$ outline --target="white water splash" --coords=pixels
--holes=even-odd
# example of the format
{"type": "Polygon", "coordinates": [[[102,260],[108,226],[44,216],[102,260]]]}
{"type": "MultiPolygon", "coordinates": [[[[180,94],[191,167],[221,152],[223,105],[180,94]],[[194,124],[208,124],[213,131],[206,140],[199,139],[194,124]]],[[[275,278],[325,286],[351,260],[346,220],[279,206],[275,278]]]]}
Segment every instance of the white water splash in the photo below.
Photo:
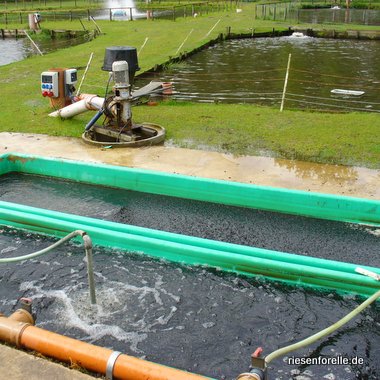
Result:
{"type": "MultiPolygon", "coordinates": [[[[162,296],[168,297],[175,303],[180,302],[178,297],[161,288],[163,283],[161,278],[158,274],[154,287],[142,286],[137,286],[109,280],[96,288],[97,304],[92,306],[89,301],[89,296],[86,283],[80,282],[58,290],[44,289],[40,281],[26,281],[20,284],[20,291],[28,291],[28,296],[35,300],[54,299],[49,307],[49,311],[53,316],[55,324],[63,327],[67,330],[71,328],[81,330],[86,336],[86,341],[95,342],[104,337],[109,336],[117,340],[129,344],[130,349],[137,353],[141,353],[137,345],[146,339],[148,333],[154,332],[157,327],[166,326],[178,310],[176,306],[164,307],[162,296]],[[123,322],[118,325],[113,324],[115,320],[123,322]]],[[[51,320],[45,320],[40,326],[49,324],[51,320]]],[[[73,278],[77,274],[71,272],[73,278]]]]}

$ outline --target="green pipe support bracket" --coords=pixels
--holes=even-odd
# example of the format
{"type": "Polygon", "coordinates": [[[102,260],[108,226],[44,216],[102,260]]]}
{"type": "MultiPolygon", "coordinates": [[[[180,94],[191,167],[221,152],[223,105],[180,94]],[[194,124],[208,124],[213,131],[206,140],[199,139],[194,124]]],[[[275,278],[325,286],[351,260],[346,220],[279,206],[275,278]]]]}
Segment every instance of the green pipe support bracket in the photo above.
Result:
{"type": "MultiPolygon", "coordinates": [[[[357,265],[340,262],[204,239],[63,213],[0,201],[0,224],[48,234],[58,237],[77,229],[85,230],[91,237],[95,244],[138,252],[143,252],[149,255],[187,264],[207,265],[251,276],[264,276],[272,280],[365,295],[370,295],[380,289],[380,283],[355,272],[357,265]]],[[[380,202],[371,200],[258,186],[136,169],[98,164],[94,164],[16,154],[0,155],[0,174],[15,172],[53,177],[97,185],[106,186],[237,206],[247,207],[347,222],[362,223],[380,226],[380,202]]],[[[380,274],[379,268],[365,266],[364,268],[380,274]]]]}

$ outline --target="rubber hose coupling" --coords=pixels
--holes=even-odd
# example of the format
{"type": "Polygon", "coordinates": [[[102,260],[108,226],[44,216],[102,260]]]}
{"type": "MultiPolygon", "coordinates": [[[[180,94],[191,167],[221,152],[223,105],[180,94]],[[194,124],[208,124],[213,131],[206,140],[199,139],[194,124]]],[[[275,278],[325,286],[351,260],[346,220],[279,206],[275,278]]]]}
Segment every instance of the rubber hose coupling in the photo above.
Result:
{"type": "Polygon", "coordinates": [[[250,370],[250,372],[240,374],[236,379],[237,380],[266,380],[266,376],[264,371],[260,369],[256,368],[254,368],[250,370]]]}

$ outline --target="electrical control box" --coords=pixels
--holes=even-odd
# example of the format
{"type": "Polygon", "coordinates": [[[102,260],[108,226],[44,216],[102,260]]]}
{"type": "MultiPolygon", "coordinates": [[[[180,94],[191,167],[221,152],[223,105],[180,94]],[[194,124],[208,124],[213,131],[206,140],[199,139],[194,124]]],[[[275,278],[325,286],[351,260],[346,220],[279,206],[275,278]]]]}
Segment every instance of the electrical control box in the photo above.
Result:
{"type": "Polygon", "coordinates": [[[59,96],[59,73],[57,72],[47,71],[41,73],[41,91],[43,96],[46,97],[55,98],[59,96]]]}
{"type": "Polygon", "coordinates": [[[64,73],[65,75],[65,84],[68,85],[75,85],[77,82],[77,70],[75,69],[66,69],[64,73]]]}

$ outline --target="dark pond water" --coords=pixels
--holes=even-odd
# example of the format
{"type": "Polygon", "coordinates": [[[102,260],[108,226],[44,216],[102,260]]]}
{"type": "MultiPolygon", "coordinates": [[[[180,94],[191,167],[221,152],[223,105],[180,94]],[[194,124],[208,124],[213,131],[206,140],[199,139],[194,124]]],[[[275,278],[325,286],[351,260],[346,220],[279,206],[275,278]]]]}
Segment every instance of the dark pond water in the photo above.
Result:
{"type": "MultiPolygon", "coordinates": [[[[98,305],[94,308],[89,305],[86,268],[82,245],[74,243],[61,247],[48,255],[31,261],[0,266],[0,311],[7,314],[15,310],[16,300],[22,296],[32,297],[41,327],[153,361],[220,379],[232,379],[248,369],[251,353],[259,346],[263,346],[266,355],[276,349],[307,337],[335,322],[357,306],[362,300],[357,297],[282,285],[257,278],[247,278],[204,267],[191,267],[148,258],[143,255],[95,247],[94,257],[98,305]]],[[[304,254],[317,254],[339,260],[347,259],[379,266],[377,229],[257,211],[115,189],[91,186],[35,176],[12,174],[0,177],[0,199],[31,205],[186,234],[252,245],[256,244],[279,249],[299,251],[304,254]]],[[[357,356],[363,359],[364,365],[316,366],[291,366],[285,357],[272,362],[270,373],[272,379],[343,379],[375,379],[380,377],[380,320],[379,305],[372,305],[369,309],[336,333],[306,349],[298,351],[295,355],[316,357],[357,356]]],[[[52,243],[55,239],[3,226],[0,230],[0,257],[16,256],[36,251],[52,243]]]]}
{"type": "Polygon", "coordinates": [[[206,102],[254,103],[279,106],[282,93],[289,54],[292,54],[285,108],[305,108],[339,110],[360,110],[380,112],[380,41],[370,41],[323,39],[307,37],[282,37],[233,40],[224,42],[192,56],[182,63],[169,67],[166,71],[137,78],[137,86],[153,78],[173,82],[177,92],[175,99],[206,102]],[[365,91],[363,96],[336,95],[330,92],[334,89],[365,91]]]}
{"type": "MultiPolygon", "coordinates": [[[[16,300],[21,296],[32,297],[38,317],[37,326],[153,361],[220,379],[232,379],[249,368],[250,354],[261,345],[267,354],[278,348],[302,339],[335,322],[362,302],[353,297],[277,285],[253,278],[245,278],[205,268],[184,266],[151,259],[126,252],[96,248],[94,254],[98,306],[89,306],[83,248],[70,243],[39,259],[0,267],[0,310],[7,314],[15,309],[16,300]]],[[[289,366],[287,359],[280,358],[271,364],[270,379],[334,379],[338,380],[375,379],[380,378],[380,320],[379,305],[372,305],[352,322],[332,335],[303,350],[297,351],[294,355],[316,357],[357,356],[363,359],[364,365],[312,366],[289,366]]],[[[3,227],[0,237],[0,257],[16,256],[41,249],[54,241],[50,238],[3,227]]]]}
{"type": "MultiPolygon", "coordinates": [[[[4,39],[0,39],[0,50],[2,53],[0,56],[0,66],[8,64],[13,62],[20,61],[28,57],[34,56],[39,54],[38,50],[35,48],[28,38],[21,38],[17,39],[11,38],[4,39]]],[[[35,41],[35,42],[44,55],[46,53],[76,45],[83,43],[87,41],[87,37],[83,36],[65,40],[60,39],[54,40],[35,41]]]]}

